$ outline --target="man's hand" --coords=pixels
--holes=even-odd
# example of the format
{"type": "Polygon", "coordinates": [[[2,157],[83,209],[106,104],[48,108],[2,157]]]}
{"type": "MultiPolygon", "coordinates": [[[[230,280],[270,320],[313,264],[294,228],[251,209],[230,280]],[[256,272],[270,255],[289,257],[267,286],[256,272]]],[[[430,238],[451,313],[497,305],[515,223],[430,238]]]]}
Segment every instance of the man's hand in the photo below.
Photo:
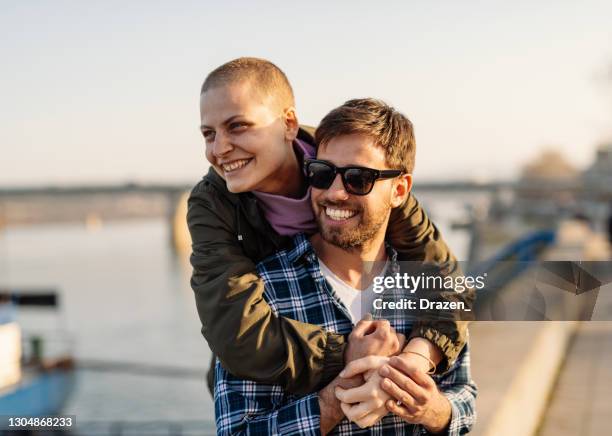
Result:
{"type": "Polygon", "coordinates": [[[367,314],[363,319],[358,322],[349,336],[349,342],[345,351],[345,362],[348,363],[354,360],[371,355],[390,356],[397,354],[402,348],[406,338],[401,334],[397,334],[390,324],[387,320],[372,320],[371,315],[367,314]]]}
{"type": "Polygon", "coordinates": [[[422,424],[430,433],[440,433],[446,429],[451,419],[451,407],[449,401],[438,389],[433,379],[423,371],[406,361],[406,354],[390,358],[389,362],[380,368],[379,373],[383,378],[381,388],[393,398],[385,402],[388,411],[413,424],[422,424]],[[402,404],[397,404],[398,400],[402,404]]]}
{"type": "Polygon", "coordinates": [[[381,382],[382,378],[378,373],[377,369],[389,361],[389,357],[377,356],[370,356],[350,362],[341,374],[345,377],[352,377],[363,373],[366,380],[364,384],[358,387],[346,390],[340,388],[336,388],[336,396],[341,402],[341,408],[347,418],[351,421],[357,424],[360,428],[364,428],[372,426],[388,413],[385,404],[391,397],[381,387],[381,382]]]}
{"type": "Polygon", "coordinates": [[[337,377],[319,392],[320,424],[321,433],[324,435],[333,429],[343,418],[344,414],[340,406],[340,401],[336,398],[335,391],[337,387],[345,389],[349,389],[361,385],[363,382],[363,377],[360,375],[348,378],[343,378],[337,377]]]}

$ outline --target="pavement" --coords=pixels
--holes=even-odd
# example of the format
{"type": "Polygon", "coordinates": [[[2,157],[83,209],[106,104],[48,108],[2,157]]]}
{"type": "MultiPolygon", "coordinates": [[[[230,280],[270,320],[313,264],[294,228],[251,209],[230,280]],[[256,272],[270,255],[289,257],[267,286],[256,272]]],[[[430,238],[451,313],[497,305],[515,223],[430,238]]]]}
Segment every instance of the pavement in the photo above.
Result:
{"type": "MultiPolygon", "coordinates": [[[[479,436],[579,436],[612,435],[612,321],[577,321],[483,322],[471,323],[470,336],[472,375],[479,387],[477,402],[478,420],[471,434],[479,436]]],[[[555,246],[546,253],[545,260],[610,260],[610,245],[581,222],[568,222],[560,225],[555,246]]],[[[506,308],[516,308],[534,286],[527,273],[513,280],[505,291],[503,300],[506,308]]],[[[596,320],[612,319],[612,284],[601,286],[592,318],[596,320]]],[[[555,297],[547,301],[549,310],[557,304],[576,297],[558,290],[548,292],[555,297]]],[[[578,307],[575,303],[569,317],[549,311],[553,319],[575,319],[572,312],[578,307]]],[[[539,283],[537,288],[547,297],[547,289],[539,283]]]]}
{"type": "Polygon", "coordinates": [[[535,433],[547,408],[550,393],[555,384],[561,364],[576,326],[575,322],[534,321],[530,322],[493,322],[473,322],[470,327],[470,337],[472,376],[479,388],[477,400],[477,422],[471,434],[479,436],[527,436],[535,433]]]}
{"type": "Polygon", "coordinates": [[[595,436],[612,434],[612,424],[609,420],[612,416],[612,322],[591,321],[580,323],[555,386],[551,394],[548,409],[544,415],[539,431],[538,436],[595,436]]]}

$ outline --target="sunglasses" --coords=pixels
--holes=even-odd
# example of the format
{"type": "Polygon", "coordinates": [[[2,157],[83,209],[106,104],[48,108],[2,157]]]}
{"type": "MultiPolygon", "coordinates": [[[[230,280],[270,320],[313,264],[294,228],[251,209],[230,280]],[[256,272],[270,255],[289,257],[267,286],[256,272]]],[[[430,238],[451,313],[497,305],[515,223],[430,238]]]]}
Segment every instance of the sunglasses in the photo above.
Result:
{"type": "Polygon", "coordinates": [[[323,160],[311,159],[305,159],[304,164],[304,168],[308,182],[313,187],[319,189],[328,189],[333,183],[338,173],[340,174],[345,189],[348,193],[361,196],[369,194],[373,188],[375,181],[382,179],[389,179],[397,177],[402,174],[402,170],[379,170],[357,166],[337,167],[331,163],[323,160]]]}

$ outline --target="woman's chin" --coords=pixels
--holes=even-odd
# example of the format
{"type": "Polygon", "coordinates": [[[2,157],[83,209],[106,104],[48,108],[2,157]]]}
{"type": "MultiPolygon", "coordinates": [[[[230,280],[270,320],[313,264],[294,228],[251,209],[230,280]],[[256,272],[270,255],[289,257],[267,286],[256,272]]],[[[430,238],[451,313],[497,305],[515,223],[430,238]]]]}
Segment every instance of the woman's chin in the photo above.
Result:
{"type": "Polygon", "coordinates": [[[245,180],[234,180],[230,177],[226,177],[226,183],[228,191],[232,193],[240,193],[252,191],[255,187],[250,183],[245,180]]]}

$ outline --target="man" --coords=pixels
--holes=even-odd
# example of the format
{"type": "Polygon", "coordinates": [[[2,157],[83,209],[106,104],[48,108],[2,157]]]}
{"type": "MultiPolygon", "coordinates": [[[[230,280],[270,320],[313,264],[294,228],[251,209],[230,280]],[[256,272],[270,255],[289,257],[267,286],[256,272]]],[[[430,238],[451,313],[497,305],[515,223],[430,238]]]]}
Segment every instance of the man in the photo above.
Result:
{"type": "MultiPolygon", "coordinates": [[[[347,338],[317,325],[301,322],[282,316],[274,316],[263,296],[264,285],[255,268],[256,263],[286,247],[297,233],[311,234],[317,229],[310,202],[310,192],[302,171],[303,159],[315,157],[315,144],[311,134],[299,126],[292,88],[285,74],[269,60],[255,58],[238,58],[223,64],[208,74],[202,86],[200,98],[201,131],[205,141],[205,154],[211,165],[209,172],[194,188],[190,196],[187,219],[192,240],[192,285],[204,335],[213,353],[232,374],[259,382],[278,384],[294,394],[312,393],[329,383],[353,357],[394,350],[398,339],[385,334],[384,326],[370,320],[377,333],[347,338]]],[[[414,196],[410,195],[403,205],[393,210],[386,235],[401,257],[439,264],[454,264],[454,258],[440,234],[414,196]]],[[[438,372],[443,374],[456,359],[466,340],[466,323],[455,320],[438,320],[415,323],[408,337],[409,345],[427,348],[438,372]]],[[[209,374],[209,386],[212,392],[214,369],[209,374]]],[[[413,356],[416,365],[421,360],[413,356]]]]}
{"type": "MultiPolygon", "coordinates": [[[[364,262],[383,262],[385,272],[397,270],[395,251],[385,245],[385,234],[391,210],[404,202],[411,188],[415,148],[411,123],[394,109],[376,100],[362,99],[349,101],[326,116],[317,130],[318,160],[306,160],[305,167],[312,189],[312,205],[320,232],[308,238],[303,234],[296,235],[291,246],[259,263],[257,269],[265,283],[264,297],[275,314],[302,322],[316,324],[340,334],[349,334],[352,329],[351,319],[357,316],[350,291],[359,292],[364,274],[364,262]],[[330,287],[330,282],[337,283],[335,288],[330,287]]],[[[360,411],[377,416],[364,431],[344,417],[346,412],[353,414],[352,419],[362,421],[351,408],[340,403],[342,378],[337,377],[320,391],[302,396],[290,394],[280,386],[249,381],[231,375],[218,362],[216,367],[215,410],[218,433],[295,434],[337,433],[341,434],[394,432],[406,434],[424,431],[435,433],[462,434],[468,432],[473,424],[476,389],[470,378],[467,346],[445,375],[431,377],[413,366],[406,373],[421,389],[401,393],[406,406],[412,408],[411,398],[418,402],[418,410],[405,414],[398,403],[395,415],[380,411],[387,403],[365,404],[360,411]]],[[[412,328],[408,317],[394,317],[390,320],[397,332],[406,333],[412,328]]],[[[392,379],[399,380],[396,374],[392,378],[388,371],[398,371],[394,365],[380,370],[392,379]]],[[[369,384],[376,377],[370,374],[363,390],[371,392],[369,384]]]]}

